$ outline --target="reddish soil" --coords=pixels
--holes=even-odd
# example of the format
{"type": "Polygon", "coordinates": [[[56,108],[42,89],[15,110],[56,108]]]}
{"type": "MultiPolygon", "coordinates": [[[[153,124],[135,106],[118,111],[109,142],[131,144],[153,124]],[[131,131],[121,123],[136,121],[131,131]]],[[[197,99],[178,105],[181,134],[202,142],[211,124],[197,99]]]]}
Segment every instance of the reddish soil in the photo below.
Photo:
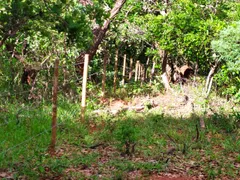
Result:
{"type": "Polygon", "coordinates": [[[168,176],[154,175],[148,179],[153,180],[193,180],[196,178],[187,177],[183,177],[175,175],[171,175],[171,176],[172,177],[168,176]]]}

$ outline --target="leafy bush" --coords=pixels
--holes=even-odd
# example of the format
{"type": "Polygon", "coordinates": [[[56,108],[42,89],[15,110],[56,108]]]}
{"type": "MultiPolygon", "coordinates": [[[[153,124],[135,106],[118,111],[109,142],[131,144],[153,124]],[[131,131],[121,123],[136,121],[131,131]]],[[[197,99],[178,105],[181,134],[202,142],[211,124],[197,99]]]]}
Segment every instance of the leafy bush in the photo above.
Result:
{"type": "Polygon", "coordinates": [[[121,148],[125,147],[125,154],[129,155],[133,153],[134,153],[134,149],[137,142],[139,138],[139,127],[136,126],[136,121],[131,119],[125,119],[127,120],[117,122],[116,124],[116,128],[114,134],[115,139],[118,141],[121,148]]]}
{"type": "Polygon", "coordinates": [[[222,95],[229,95],[232,96],[233,94],[238,102],[240,101],[240,95],[239,97],[240,91],[239,92],[240,86],[240,80],[239,76],[240,72],[240,21],[234,23],[221,31],[219,35],[219,39],[212,41],[211,46],[212,44],[212,48],[219,56],[220,61],[224,64],[223,65],[218,73],[216,77],[217,82],[219,87],[221,87],[219,90],[222,95]]]}

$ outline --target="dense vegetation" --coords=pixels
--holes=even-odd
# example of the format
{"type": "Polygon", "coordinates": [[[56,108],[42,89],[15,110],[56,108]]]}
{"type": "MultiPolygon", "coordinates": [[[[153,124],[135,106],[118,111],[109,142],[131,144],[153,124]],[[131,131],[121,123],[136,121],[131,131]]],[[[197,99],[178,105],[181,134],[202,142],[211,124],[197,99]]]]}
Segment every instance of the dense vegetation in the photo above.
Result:
{"type": "Polygon", "coordinates": [[[104,0],[2,0],[0,4],[0,128],[0,178],[36,179],[40,178],[105,179],[119,179],[161,176],[164,171],[179,176],[198,177],[204,179],[238,179],[240,171],[240,141],[239,137],[240,119],[239,103],[240,99],[240,4],[238,0],[122,0],[111,1],[104,0]],[[60,60],[58,83],[58,131],[56,153],[52,156],[48,152],[51,136],[52,90],[53,86],[54,64],[56,60],[60,60]],[[90,55],[90,61],[88,66],[86,118],[84,122],[80,121],[81,107],[82,78],[85,53],[90,55]],[[184,76],[180,68],[186,64],[191,73],[190,78],[184,76]],[[137,69],[142,73],[136,76],[137,69]],[[113,108],[116,103],[120,107],[113,108]],[[139,63],[139,68],[134,68],[139,63]]]}

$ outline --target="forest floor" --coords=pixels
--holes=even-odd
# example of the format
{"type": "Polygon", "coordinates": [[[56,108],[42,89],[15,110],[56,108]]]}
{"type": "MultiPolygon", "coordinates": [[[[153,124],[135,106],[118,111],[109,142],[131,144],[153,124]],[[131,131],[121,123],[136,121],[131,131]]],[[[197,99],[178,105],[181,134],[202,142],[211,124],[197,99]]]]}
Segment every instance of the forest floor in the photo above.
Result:
{"type": "Polygon", "coordinates": [[[177,85],[172,92],[162,93],[149,94],[127,98],[108,98],[102,99],[92,105],[93,109],[88,109],[85,124],[76,119],[79,105],[60,100],[59,107],[59,115],[58,140],[55,157],[51,157],[47,152],[48,144],[50,140],[50,131],[45,130],[49,127],[49,114],[51,114],[51,106],[45,105],[27,112],[17,109],[19,105],[4,107],[8,113],[1,112],[4,119],[9,119],[5,126],[0,126],[6,134],[0,134],[2,154],[0,152],[0,178],[11,179],[17,178],[22,179],[139,179],[168,180],[223,179],[240,179],[240,146],[239,127],[235,127],[240,117],[239,111],[234,114],[233,108],[240,110],[237,105],[213,94],[206,101],[201,88],[187,85],[181,90],[177,85]],[[17,116],[17,124],[15,119],[17,116]]]}
{"type": "MultiPolygon", "coordinates": [[[[108,173],[116,173],[117,169],[123,169],[119,173],[114,175],[114,178],[125,179],[142,179],[174,180],[214,179],[238,179],[240,165],[239,158],[238,161],[234,161],[240,156],[238,152],[228,154],[228,160],[231,159],[232,165],[236,171],[237,175],[235,178],[223,173],[218,178],[217,174],[218,174],[217,170],[210,170],[210,175],[206,173],[206,169],[219,169],[218,165],[222,166],[226,166],[219,163],[218,157],[211,158],[206,156],[206,150],[196,147],[198,150],[194,156],[197,154],[198,160],[193,157],[187,158],[183,147],[178,146],[191,146],[194,144],[200,146],[202,140],[196,140],[197,132],[190,132],[193,133],[191,139],[196,142],[190,142],[190,145],[187,145],[183,142],[179,142],[173,138],[167,135],[168,137],[167,148],[165,152],[159,150],[158,154],[152,155],[151,153],[150,157],[142,156],[141,153],[132,154],[128,155],[123,152],[119,154],[119,150],[110,146],[102,144],[98,147],[96,149],[99,154],[100,151],[101,156],[98,162],[90,167],[81,167],[72,171],[86,175],[84,177],[90,177],[97,174],[102,171],[104,173],[98,177],[112,177],[108,173]],[[157,161],[163,161],[165,164],[162,172],[157,170],[157,161]],[[139,164],[143,165],[150,163],[149,172],[144,168],[138,168],[139,164]],[[108,164],[111,161],[119,161],[112,165],[108,164]],[[107,164],[107,169],[100,170],[107,164]],[[197,161],[202,160],[202,163],[197,161]],[[173,162],[167,162],[171,160],[173,162]]],[[[127,111],[131,111],[135,113],[140,113],[139,117],[146,115],[145,120],[146,120],[150,113],[161,112],[162,116],[171,117],[170,121],[173,119],[177,121],[191,121],[195,118],[205,120],[224,111],[223,117],[227,116],[227,113],[230,113],[234,104],[229,102],[225,99],[213,95],[208,103],[203,94],[198,88],[185,85],[182,89],[175,90],[164,94],[159,93],[152,96],[147,95],[143,96],[137,96],[127,100],[117,99],[102,99],[101,102],[105,104],[104,108],[93,111],[95,113],[99,116],[105,113],[109,113],[116,117],[121,116],[127,111]]],[[[223,153],[224,148],[220,145],[214,145],[212,150],[214,154],[223,153]]],[[[203,131],[210,143],[212,138],[216,138],[215,135],[210,132],[206,133],[204,124],[204,129],[199,129],[195,131],[203,131]]],[[[92,134],[97,133],[102,127],[98,128],[96,124],[92,124],[91,129],[92,134]]],[[[178,133],[184,138],[184,130],[176,125],[178,133]]],[[[155,145],[147,145],[148,150],[153,151],[155,145]]],[[[217,133],[217,137],[221,138],[223,134],[217,133]]],[[[224,171],[224,167],[220,167],[220,171],[224,171]]],[[[187,147],[187,149],[192,149],[192,147],[187,147]]],[[[239,144],[239,136],[237,140],[239,144]]],[[[125,148],[128,145],[124,144],[125,148]]],[[[165,120],[169,120],[167,117],[165,120]]]]}
{"type": "MultiPolygon", "coordinates": [[[[212,97],[210,101],[206,103],[207,100],[204,97],[204,93],[200,92],[198,88],[193,88],[190,86],[183,86],[183,90],[174,91],[170,91],[163,94],[160,93],[153,96],[146,95],[144,96],[139,96],[131,98],[130,101],[126,101],[119,99],[111,99],[111,101],[108,99],[104,99],[104,103],[108,105],[103,110],[109,112],[113,114],[116,114],[122,111],[126,110],[130,110],[138,112],[144,112],[148,108],[150,112],[157,110],[157,111],[161,110],[161,112],[167,115],[177,118],[190,117],[193,113],[197,114],[205,112],[207,115],[211,115],[216,112],[220,112],[219,111],[222,107],[226,113],[226,111],[230,112],[231,108],[234,107],[234,104],[229,102],[225,99],[221,98],[217,96],[212,97]],[[207,107],[204,105],[207,104],[207,107]]],[[[102,112],[101,111],[94,111],[96,112],[102,112]]]]}

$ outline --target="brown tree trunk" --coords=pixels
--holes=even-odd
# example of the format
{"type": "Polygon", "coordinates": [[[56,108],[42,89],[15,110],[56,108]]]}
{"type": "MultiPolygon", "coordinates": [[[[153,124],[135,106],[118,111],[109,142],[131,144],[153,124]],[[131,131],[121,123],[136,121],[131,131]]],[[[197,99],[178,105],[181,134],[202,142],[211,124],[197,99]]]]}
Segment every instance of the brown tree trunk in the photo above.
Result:
{"type": "Polygon", "coordinates": [[[129,80],[131,80],[132,76],[132,72],[133,62],[133,58],[131,56],[130,61],[130,69],[129,76],[129,80]]]}
{"type": "Polygon", "coordinates": [[[217,60],[216,59],[215,63],[211,68],[206,81],[205,89],[206,95],[206,97],[207,99],[210,93],[211,88],[213,80],[213,77],[216,71],[219,61],[217,60]]]}
{"type": "Polygon", "coordinates": [[[81,52],[79,56],[76,60],[77,72],[78,74],[83,75],[84,60],[84,56],[85,54],[89,54],[89,62],[91,62],[91,61],[103,39],[104,38],[107,31],[111,22],[115,17],[121,9],[126,1],[127,0],[116,0],[115,4],[113,8],[110,13],[110,17],[107,19],[105,21],[102,27],[99,27],[93,31],[94,37],[92,46],[87,50],[83,52],[81,52]]]}
{"type": "Polygon", "coordinates": [[[117,81],[118,71],[118,49],[116,49],[115,59],[114,72],[114,95],[116,92],[117,81]]]}
{"type": "Polygon", "coordinates": [[[144,79],[146,80],[148,77],[148,71],[150,59],[149,56],[146,63],[146,66],[144,74],[145,74],[144,79]]]}
{"type": "Polygon", "coordinates": [[[165,50],[161,50],[159,45],[157,44],[159,43],[155,43],[156,48],[158,49],[159,55],[161,57],[162,61],[162,77],[161,75],[163,83],[163,84],[165,88],[166,91],[171,90],[172,90],[170,86],[169,81],[167,74],[167,52],[165,50]]]}
{"type": "Polygon", "coordinates": [[[155,70],[155,62],[153,61],[151,72],[150,77],[150,85],[152,85],[152,82],[155,70]]]}
{"type": "Polygon", "coordinates": [[[127,57],[126,56],[128,55],[124,54],[124,58],[123,67],[123,75],[122,79],[123,77],[122,81],[122,85],[126,84],[125,83],[125,79],[126,67],[126,59],[127,57]]]}
{"type": "Polygon", "coordinates": [[[108,53],[106,49],[104,51],[103,65],[103,69],[102,82],[102,97],[106,96],[105,95],[105,90],[106,76],[107,63],[108,59],[108,53]]]}
{"type": "Polygon", "coordinates": [[[137,80],[140,80],[141,78],[141,63],[139,61],[138,68],[138,76],[137,80]]]}

